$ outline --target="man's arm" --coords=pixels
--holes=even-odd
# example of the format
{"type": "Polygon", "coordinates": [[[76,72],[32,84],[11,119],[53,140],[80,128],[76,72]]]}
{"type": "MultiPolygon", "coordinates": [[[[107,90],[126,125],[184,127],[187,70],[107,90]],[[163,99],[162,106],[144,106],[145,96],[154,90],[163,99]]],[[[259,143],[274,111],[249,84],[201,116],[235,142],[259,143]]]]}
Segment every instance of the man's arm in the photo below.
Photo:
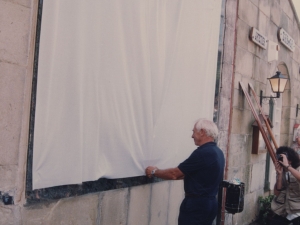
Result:
{"type": "Polygon", "coordinates": [[[274,186],[274,193],[277,197],[280,193],[281,188],[282,190],[282,176],[284,176],[283,169],[283,168],[279,162],[277,162],[275,163],[276,175],[276,182],[274,186]]]}
{"type": "Polygon", "coordinates": [[[280,191],[279,191],[282,187],[282,173],[281,175],[277,175],[276,182],[274,186],[274,193],[277,197],[280,193],[280,191]]]}
{"type": "Polygon", "coordinates": [[[154,176],[160,178],[168,180],[179,180],[184,178],[184,175],[179,168],[171,168],[162,170],[157,168],[158,167],[150,166],[148,167],[147,167],[145,171],[146,175],[150,178],[154,176]]]}

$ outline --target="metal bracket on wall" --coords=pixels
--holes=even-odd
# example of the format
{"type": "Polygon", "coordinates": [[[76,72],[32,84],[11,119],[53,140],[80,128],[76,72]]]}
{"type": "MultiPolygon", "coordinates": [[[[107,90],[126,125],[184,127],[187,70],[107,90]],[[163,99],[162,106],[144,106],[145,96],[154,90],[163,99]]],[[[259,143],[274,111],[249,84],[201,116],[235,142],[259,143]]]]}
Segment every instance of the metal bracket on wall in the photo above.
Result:
{"type": "Polygon", "coordinates": [[[3,201],[4,205],[13,205],[14,203],[14,201],[13,196],[11,196],[7,193],[2,194],[0,190],[0,199],[3,201]]]}
{"type": "Polygon", "coordinates": [[[296,109],[296,118],[298,115],[298,111],[300,108],[299,109],[299,104],[297,104],[296,109]]]}

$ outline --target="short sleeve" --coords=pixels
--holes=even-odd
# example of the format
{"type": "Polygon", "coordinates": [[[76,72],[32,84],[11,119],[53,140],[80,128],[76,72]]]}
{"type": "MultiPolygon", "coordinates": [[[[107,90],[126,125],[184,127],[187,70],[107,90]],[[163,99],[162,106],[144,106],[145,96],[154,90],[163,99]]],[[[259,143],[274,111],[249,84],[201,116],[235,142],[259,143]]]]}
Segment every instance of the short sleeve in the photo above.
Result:
{"type": "Polygon", "coordinates": [[[186,160],[179,164],[178,168],[180,169],[182,173],[186,175],[187,174],[191,174],[197,171],[203,167],[204,163],[200,153],[195,151],[190,155],[190,157],[186,159],[186,160]]]}

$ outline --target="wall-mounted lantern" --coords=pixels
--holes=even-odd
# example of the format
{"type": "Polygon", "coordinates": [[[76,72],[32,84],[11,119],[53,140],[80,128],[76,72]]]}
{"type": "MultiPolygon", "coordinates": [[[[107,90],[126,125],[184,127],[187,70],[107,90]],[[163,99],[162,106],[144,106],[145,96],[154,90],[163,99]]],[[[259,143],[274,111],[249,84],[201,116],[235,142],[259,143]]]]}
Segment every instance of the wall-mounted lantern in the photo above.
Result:
{"type": "Polygon", "coordinates": [[[287,83],[288,78],[283,75],[282,75],[280,71],[277,71],[275,75],[270,78],[268,78],[269,81],[273,92],[277,94],[276,95],[275,97],[269,96],[262,96],[262,92],[261,90],[260,97],[260,104],[262,104],[262,99],[265,98],[270,98],[268,99],[275,98],[280,98],[280,93],[283,93],[285,89],[285,87],[287,83]]]}

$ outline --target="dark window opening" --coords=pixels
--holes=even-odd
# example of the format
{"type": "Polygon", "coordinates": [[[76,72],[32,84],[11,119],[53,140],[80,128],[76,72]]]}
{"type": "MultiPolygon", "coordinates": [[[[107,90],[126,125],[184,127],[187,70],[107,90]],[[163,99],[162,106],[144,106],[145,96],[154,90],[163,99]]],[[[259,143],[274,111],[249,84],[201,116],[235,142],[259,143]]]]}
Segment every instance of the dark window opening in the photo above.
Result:
{"type": "Polygon", "coordinates": [[[220,21],[219,38],[218,55],[217,62],[216,81],[215,88],[214,105],[213,120],[216,124],[218,122],[219,112],[219,99],[220,95],[219,94],[222,87],[221,84],[221,80],[223,61],[223,54],[224,42],[225,22],[225,0],[222,0],[222,4],[220,21]]]}

